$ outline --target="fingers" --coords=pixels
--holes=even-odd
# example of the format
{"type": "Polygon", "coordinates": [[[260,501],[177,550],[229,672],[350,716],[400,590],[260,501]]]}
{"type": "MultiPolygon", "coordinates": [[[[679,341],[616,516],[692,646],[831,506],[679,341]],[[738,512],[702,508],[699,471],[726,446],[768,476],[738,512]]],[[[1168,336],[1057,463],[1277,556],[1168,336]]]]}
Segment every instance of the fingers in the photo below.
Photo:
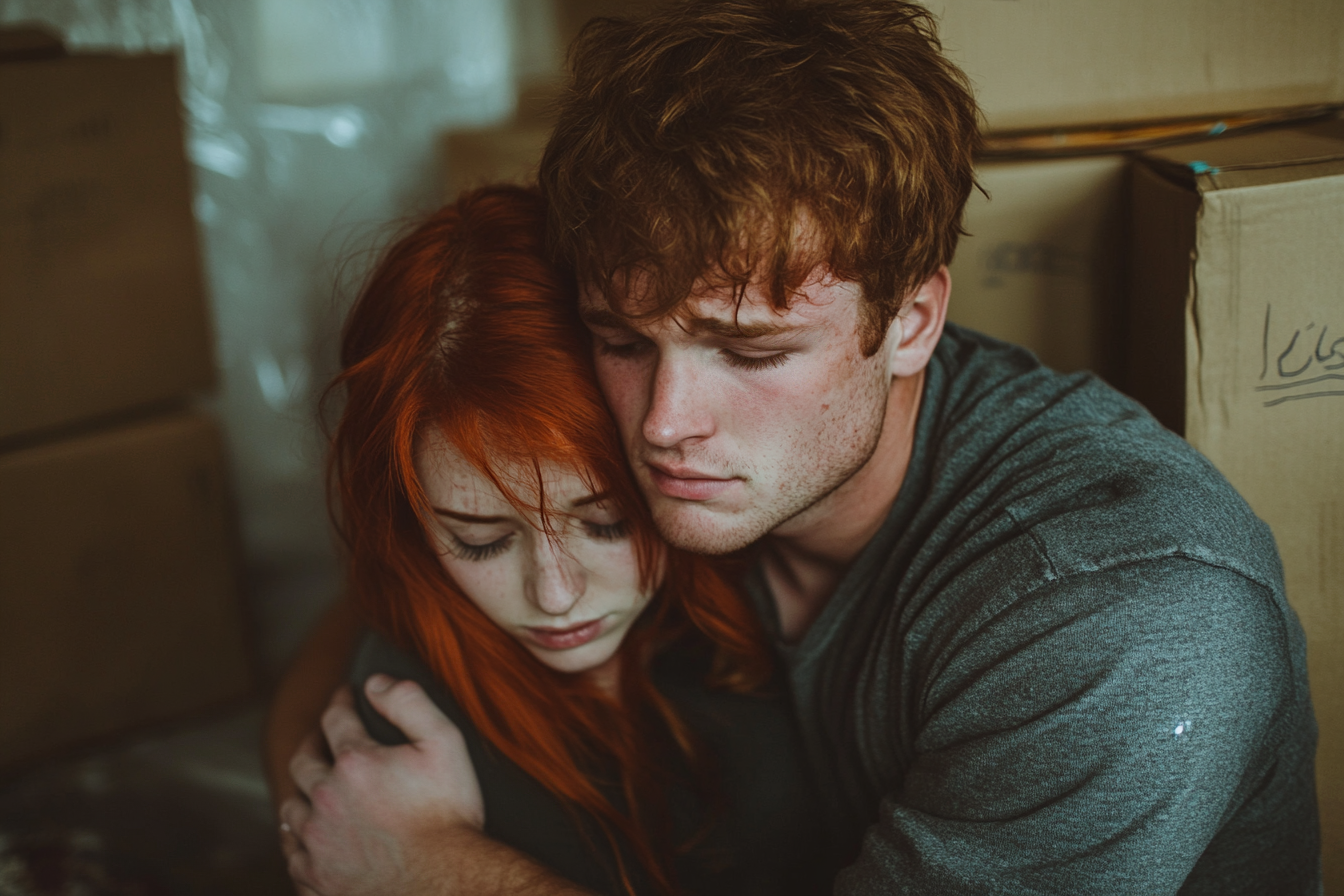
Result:
{"type": "Polygon", "coordinates": [[[375,746],[375,742],[370,738],[354,707],[353,696],[348,686],[344,685],[337,689],[321,719],[321,726],[332,754],[337,757],[343,753],[353,749],[362,749],[375,746]]]}
{"type": "Polygon", "coordinates": [[[288,855],[286,862],[287,870],[298,894],[302,895],[317,892],[309,887],[312,877],[312,857],[304,850],[300,849],[288,855]]]}
{"type": "Polygon", "coordinates": [[[282,803],[279,810],[281,848],[286,860],[287,869],[300,896],[313,892],[306,884],[310,879],[312,860],[303,843],[301,836],[311,816],[312,809],[304,800],[297,798],[289,798],[282,803]]]}
{"type": "Polygon", "coordinates": [[[370,677],[365,684],[365,692],[374,707],[402,732],[413,743],[441,738],[461,738],[460,731],[439,709],[416,682],[409,680],[397,681],[386,675],[378,674],[370,677]]]}
{"type": "Polygon", "coordinates": [[[302,835],[312,814],[311,806],[304,800],[296,797],[291,797],[283,802],[279,809],[281,841],[283,851],[287,857],[294,851],[303,849],[302,835]]]}
{"type": "Polygon", "coordinates": [[[291,778],[305,796],[310,797],[315,786],[330,775],[332,767],[324,754],[324,743],[319,732],[313,731],[303,740],[290,761],[289,768],[291,778]]]}

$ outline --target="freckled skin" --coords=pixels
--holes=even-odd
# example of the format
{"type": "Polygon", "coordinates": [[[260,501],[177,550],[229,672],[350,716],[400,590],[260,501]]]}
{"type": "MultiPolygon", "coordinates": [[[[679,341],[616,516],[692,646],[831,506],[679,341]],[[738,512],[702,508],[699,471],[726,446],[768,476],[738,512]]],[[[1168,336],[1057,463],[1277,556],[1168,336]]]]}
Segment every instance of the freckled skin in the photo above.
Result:
{"type": "MultiPolygon", "coordinates": [[[[500,519],[489,522],[468,522],[439,513],[427,532],[443,567],[469,600],[543,663],[563,673],[596,673],[598,681],[608,678],[622,640],[652,596],[641,587],[638,559],[631,538],[595,535],[621,522],[604,502],[576,503],[590,497],[590,489],[575,470],[542,463],[545,491],[558,537],[550,540],[532,514],[513,508],[496,487],[435,432],[425,436],[416,457],[416,471],[432,507],[441,511],[500,519]],[[586,643],[566,649],[547,649],[528,631],[533,628],[563,629],[600,619],[600,634],[586,643]]],[[[535,500],[535,477],[530,466],[513,471],[505,466],[503,474],[517,473],[515,486],[524,501],[535,500]]]]}
{"type": "Polygon", "coordinates": [[[693,296],[671,317],[624,328],[594,324],[592,311],[608,310],[604,297],[586,290],[581,304],[595,337],[595,359],[600,383],[616,418],[639,484],[648,498],[660,532],[673,545],[702,553],[724,553],[742,548],[775,529],[786,535],[790,522],[815,506],[862,469],[879,445],[892,379],[889,353],[880,349],[870,357],[863,357],[859,335],[861,296],[858,285],[822,275],[807,283],[783,313],[772,310],[759,290],[749,290],[736,318],[744,327],[769,323],[779,332],[742,340],[694,326],[697,317],[732,322],[735,306],[722,291],[693,296]],[[659,471],[734,481],[705,501],[667,495],[657,479],[659,471]],[[744,366],[734,358],[748,358],[754,366],[744,366]]]}

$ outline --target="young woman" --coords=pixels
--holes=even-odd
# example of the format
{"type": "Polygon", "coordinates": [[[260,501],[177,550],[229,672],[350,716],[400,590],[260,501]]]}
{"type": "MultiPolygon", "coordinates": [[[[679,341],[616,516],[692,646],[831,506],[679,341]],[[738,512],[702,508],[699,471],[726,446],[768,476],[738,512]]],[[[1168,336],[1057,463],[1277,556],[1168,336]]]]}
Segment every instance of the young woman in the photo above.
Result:
{"type": "Polygon", "coordinates": [[[344,401],[332,451],[332,479],[353,594],[373,634],[361,645],[352,674],[362,716],[374,737],[393,743],[400,734],[362,699],[364,679],[377,671],[417,679],[463,732],[485,799],[485,833],[532,855],[578,884],[607,893],[787,893],[821,891],[829,882],[811,793],[785,699],[770,689],[771,667],[754,614],[711,562],[664,546],[627,471],[621,446],[595,383],[569,283],[543,259],[543,209],[533,192],[499,186],[477,190],[437,213],[387,251],[349,317],[334,393],[344,401]]]}

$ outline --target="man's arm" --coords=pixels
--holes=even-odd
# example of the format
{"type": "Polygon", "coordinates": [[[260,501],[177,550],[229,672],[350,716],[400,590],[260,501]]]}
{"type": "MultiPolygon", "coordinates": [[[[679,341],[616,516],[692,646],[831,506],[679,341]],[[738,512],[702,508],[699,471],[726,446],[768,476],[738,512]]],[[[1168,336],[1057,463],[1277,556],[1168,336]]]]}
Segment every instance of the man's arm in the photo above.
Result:
{"type": "Polygon", "coordinates": [[[300,649],[279,683],[267,717],[264,741],[264,763],[274,804],[278,807],[284,800],[300,793],[289,773],[289,764],[304,739],[319,730],[320,719],[333,691],[344,682],[346,671],[358,641],[362,628],[354,601],[343,595],[324,615],[300,649]]]}
{"type": "Polygon", "coordinates": [[[1308,707],[1295,700],[1291,643],[1270,591],[1232,572],[1181,558],[1167,558],[1053,581],[975,628],[970,637],[955,641],[954,659],[939,663],[920,699],[929,708],[922,719],[914,757],[897,791],[882,801],[856,863],[840,874],[834,891],[845,896],[880,892],[978,894],[986,891],[1107,894],[1176,893],[1214,848],[1239,854],[1217,865],[1215,878],[1242,884],[1207,888],[1209,892],[1309,893],[1313,891],[1314,796],[1309,779],[1312,733],[1308,707]],[[1227,821],[1254,797],[1261,798],[1244,822],[1213,843],[1227,821]]]}
{"type": "Polygon", "coordinates": [[[283,801],[281,816],[295,843],[289,854],[289,870],[296,883],[324,896],[358,896],[393,893],[414,896],[528,894],[535,896],[580,896],[585,892],[522,854],[483,835],[484,804],[461,732],[442,714],[416,683],[375,675],[365,685],[372,706],[407,735],[408,744],[382,747],[370,738],[356,714],[349,688],[340,689],[321,718],[322,732],[334,760],[328,761],[316,733],[304,741],[289,767],[301,794],[283,801]]]}

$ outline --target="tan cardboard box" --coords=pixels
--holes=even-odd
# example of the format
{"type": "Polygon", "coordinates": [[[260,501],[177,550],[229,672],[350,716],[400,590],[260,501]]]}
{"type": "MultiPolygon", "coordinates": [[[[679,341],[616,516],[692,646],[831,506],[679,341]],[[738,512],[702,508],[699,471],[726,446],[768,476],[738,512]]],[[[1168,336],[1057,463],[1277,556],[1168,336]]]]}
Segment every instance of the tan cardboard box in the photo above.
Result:
{"type": "Polygon", "coordinates": [[[991,130],[1061,127],[1232,112],[1242,110],[1344,101],[1344,4],[1336,0],[1131,0],[1121,3],[1104,0],[927,0],[926,4],[941,20],[940,32],[947,52],[971,77],[991,130]]]}
{"type": "Polygon", "coordinates": [[[1284,564],[1288,596],[1307,632],[1309,669],[1320,734],[1317,765],[1327,892],[1344,892],[1344,290],[1344,121],[1306,128],[1237,137],[1148,152],[1135,170],[1130,382],[1136,394],[1210,458],[1273,529],[1284,564]]]}
{"type": "MultiPolygon", "coordinates": [[[[1344,4],[1336,0],[1131,0],[1122,4],[1105,0],[924,0],[940,22],[939,32],[948,53],[972,78],[990,130],[1038,129],[1226,113],[1245,110],[1344,101],[1344,4]]],[[[566,44],[582,23],[593,15],[639,15],[658,5],[656,0],[560,0],[558,17],[560,37],[566,44]]]]}
{"type": "Polygon", "coordinates": [[[1031,349],[1047,365],[1065,371],[1089,369],[1108,376],[1113,373],[1117,348],[1109,342],[1116,329],[1110,325],[1119,307],[1126,160],[1121,155],[1055,160],[981,163],[976,176],[991,198],[974,191],[967,206],[964,226],[970,235],[961,239],[953,264],[950,320],[1031,349]]]}
{"type": "Polygon", "coordinates": [[[531,120],[519,120],[498,127],[449,133],[443,139],[443,158],[445,181],[445,197],[451,202],[463,190],[495,182],[535,183],[539,163],[551,130],[550,124],[531,120]]]}
{"type": "Polygon", "coordinates": [[[253,669],[245,647],[233,526],[219,431],[208,417],[183,414],[0,455],[0,766],[36,757],[56,749],[205,708],[249,692],[253,669]]]}
{"type": "Polygon", "coordinates": [[[173,57],[79,55],[41,60],[0,62],[0,335],[0,438],[176,398],[213,385],[213,343],[204,300],[173,57]]]}

